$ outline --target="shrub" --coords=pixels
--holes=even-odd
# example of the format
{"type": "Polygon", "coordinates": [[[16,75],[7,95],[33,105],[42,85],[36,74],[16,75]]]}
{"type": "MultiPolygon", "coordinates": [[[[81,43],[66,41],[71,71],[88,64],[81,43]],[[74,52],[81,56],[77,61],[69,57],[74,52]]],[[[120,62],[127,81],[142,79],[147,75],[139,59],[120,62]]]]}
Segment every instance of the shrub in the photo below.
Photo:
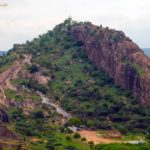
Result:
{"type": "Polygon", "coordinates": [[[82,123],[81,119],[77,117],[73,117],[69,119],[68,124],[69,125],[80,126],[82,123]]]}
{"type": "Polygon", "coordinates": [[[39,111],[37,113],[36,111],[33,115],[35,116],[33,117],[40,118],[44,118],[43,112],[39,111]]]}
{"type": "Polygon", "coordinates": [[[74,136],[74,138],[81,138],[80,134],[79,133],[75,133],[74,136]]]}
{"type": "Polygon", "coordinates": [[[86,141],[86,138],[84,137],[80,139],[82,140],[80,141],[86,141]]]}
{"type": "Polygon", "coordinates": [[[66,140],[71,141],[71,137],[70,136],[66,136],[66,140]]]}
{"type": "Polygon", "coordinates": [[[87,123],[88,128],[89,127],[93,127],[94,125],[94,121],[92,120],[88,120],[87,123]]]}
{"type": "Polygon", "coordinates": [[[39,71],[38,67],[35,65],[33,65],[28,68],[28,69],[30,73],[34,73],[39,71]]]}
{"type": "MultiPolygon", "coordinates": [[[[16,150],[21,150],[22,148],[22,147],[19,143],[19,146],[18,144],[16,150]]],[[[1,149],[0,148],[0,150],[1,150],[1,149]]]]}
{"type": "Polygon", "coordinates": [[[65,132],[65,128],[64,127],[60,127],[60,132],[64,133],[65,132]]]}
{"type": "Polygon", "coordinates": [[[116,42],[117,43],[121,38],[119,34],[117,33],[115,33],[112,38],[112,41],[113,39],[115,43],[116,42]]]}
{"type": "Polygon", "coordinates": [[[123,126],[122,125],[118,125],[117,129],[122,133],[125,134],[127,133],[127,129],[123,126]]]}
{"type": "Polygon", "coordinates": [[[94,142],[93,141],[89,141],[88,144],[91,146],[89,147],[93,147],[94,146],[94,142]]]}
{"type": "Polygon", "coordinates": [[[146,139],[150,140],[150,135],[149,133],[146,137],[146,139]]]}
{"type": "Polygon", "coordinates": [[[29,80],[27,83],[27,87],[30,88],[34,89],[34,90],[42,92],[44,94],[46,94],[47,90],[48,90],[46,86],[36,83],[38,82],[34,80],[29,80]]]}

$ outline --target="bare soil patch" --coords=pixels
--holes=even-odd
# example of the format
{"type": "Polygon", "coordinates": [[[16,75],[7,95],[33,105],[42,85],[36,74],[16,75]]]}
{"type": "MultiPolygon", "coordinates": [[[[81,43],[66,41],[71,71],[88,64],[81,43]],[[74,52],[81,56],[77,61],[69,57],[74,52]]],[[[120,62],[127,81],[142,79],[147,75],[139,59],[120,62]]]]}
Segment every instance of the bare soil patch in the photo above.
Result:
{"type": "Polygon", "coordinates": [[[110,138],[105,138],[100,134],[96,131],[85,130],[81,130],[80,132],[79,130],[79,135],[80,133],[81,137],[85,137],[89,143],[90,140],[91,141],[95,142],[93,143],[96,144],[103,144],[116,143],[120,143],[121,141],[110,138]]]}

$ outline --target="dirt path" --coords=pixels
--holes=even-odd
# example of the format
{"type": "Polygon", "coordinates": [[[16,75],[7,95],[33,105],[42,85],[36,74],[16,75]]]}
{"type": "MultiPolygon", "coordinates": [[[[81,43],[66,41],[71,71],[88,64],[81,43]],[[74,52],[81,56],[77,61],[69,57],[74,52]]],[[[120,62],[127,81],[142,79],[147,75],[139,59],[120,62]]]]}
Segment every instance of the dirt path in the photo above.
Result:
{"type": "Polygon", "coordinates": [[[40,96],[42,100],[43,105],[44,104],[47,104],[55,108],[57,113],[63,116],[64,118],[69,119],[71,118],[71,115],[68,113],[62,108],[58,105],[53,102],[48,98],[41,93],[39,91],[38,93],[40,96]]]}
{"type": "Polygon", "coordinates": [[[18,61],[15,61],[10,68],[5,71],[4,72],[0,74],[0,86],[5,87],[9,86],[8,87],[8,88],[12,88],[12,85],[9,85],[12,83],[9,83],[10,80],[17,75],[17,74],[21,68],[21,66],[18,61]]]}
{"type": "Polygon", "coordinates": [[[80,131],[79,132],[81,136],[81,137],[85,137],[87,140],[88,141],[93,141],[95,145],[96,144],[104,144],[115,143],[119,143],[122,141],[112,139],[110,138],[105,138],[100,135],[100,133],[99,135],[97,131],[82,130],[80,131]]]}
{"type": "Polygon", "coordinates": [[[13,74],[14,73],[16,68],[18,69],[19,66],[16,65],[16,62],[14,62],[14,64],[8,69],[2,73],[0,75],[0,102],[1,104],[5,104],[5,101],[6,97],[4,91],[5,88],[7,88],[15,90],[17,89],[10,83],[11,78],[12,80],[13,74]]]}
{"type": "Polygon", "coordinates": [[[24,61],[23,59],[22,63],[18,60],[14,61],[11,67],[2,73],[0,75],[0,103],[4,104],[5,99],[6,97],[4,91],[5,88],[10,88],[8,89],[16,90],[16,88],[12,85],[10,81],[13,79],[17,78],[17,76],[20,70],[21,70],[22,64],[30,64],[31,58],[31,56],[29,55],[24,55],[24,61]]]}

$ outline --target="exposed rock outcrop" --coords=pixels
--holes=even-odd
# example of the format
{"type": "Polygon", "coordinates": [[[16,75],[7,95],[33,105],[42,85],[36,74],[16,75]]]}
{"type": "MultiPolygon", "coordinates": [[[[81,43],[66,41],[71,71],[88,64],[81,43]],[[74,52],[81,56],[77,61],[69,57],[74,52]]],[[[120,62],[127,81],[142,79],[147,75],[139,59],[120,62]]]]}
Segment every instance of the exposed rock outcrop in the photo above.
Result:
{"type": "Polygon", "coordinates": [[[7,140],[11,139],[15,140],[19,140],[20,138],[18,135],[9,130],[5,124],[0,121],[0,142],[1,144],[1,140],[7,140]]]}
{"type": "Polygon", "coordinates": [[[141,103],[142,104],[146,106],[150,106],[150,60],[143,52],[132,40],[125,36],[123,32],[101,27],[96,26],[89,23],[87,24],[81,24],[76,26],[70,30],[72,37],[78,42],[83,43],[83,49],[87,55],[89,59],[95,63],[97,67],[103,69],[108,75],[114,79],[115,83],[119,85],[123,88],[133,92],[134,95],[138,97],[141,103]]]}
{"type": "Polygon", "coordinates": [[[9,117],[7,113],[4,109],[0,108],[0,121],[1,121],[5,123],[9,121],[9,117]]]}

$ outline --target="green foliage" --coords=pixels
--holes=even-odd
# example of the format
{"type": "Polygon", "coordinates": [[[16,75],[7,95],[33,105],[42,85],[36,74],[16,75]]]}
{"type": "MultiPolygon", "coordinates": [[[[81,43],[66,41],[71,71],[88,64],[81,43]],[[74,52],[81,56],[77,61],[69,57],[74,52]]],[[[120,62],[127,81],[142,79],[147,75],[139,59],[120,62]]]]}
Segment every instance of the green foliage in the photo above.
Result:
{"type": "Polygon", "coordinates": [[[68,124],[68,125],[73,126],[73,125],[78,127],[79,126],[83,123],[82,122],[80,118],[76,117],[73,117],[69,119],[68,124]]]}
{"type": "Polygon", "coordinates": [[[75,133],[74,136],[74,138],[81,138],[80,134],[79,133],[75,133]]]}
{"type": "Polygon", "coordinates": [[[135,145],[131,144],[125,144],[121,143],[123,144],[118,144],[114,143],[114,144],[99,145],[96,146],[95,150],[149,150],[150,144],[139,144],[135,145]]]}
{"type": "Polygon", "coordinates": [[[11,100],[13,100],[13,99],[19,102],[24,100],[22,96],[21,95],[16,93],[16,91],[10,89],[6,89],[5,92],[6,97],[11,100]]]}
{"type": "Polygon", "coordinates": [[[82,136],[81,141],[86,141],[86,139],[87,138],[83,137],[82,136]]]}
{"type": "Polygon", "coordinates": [[[16,58],[16,56],[12,54],[14,53],[10,52],[12,51],[8,52],[6,56],[0,56],[0,73],[1,73],[10,67],[12,63],[16,58]]]}
{"type": "Polygon", "coordinates": [[[46,118],[44,118],[43,114],[44,113],[40,111],[34,112],[29,116],[27,117],[23,115],[22,111],[21,111],[18,109],[14,110],[16,111],[11,112],[11,115],[16,122],[15,128],[16,132],[20,133],[21,134],[26,137],[26,136],[29,137],[35,136],[40,138],[43,134],[47,132],[46,122],[47,122],[46,118]]]}
{"type": "Polygon", "coordinates": [[[119,40],[120,42],[121,37],[119,33],[115,33],[112,37],[112,41],[113,39],[115,43],[116,41],[116,44],[119,40]]]}
{"type": "Polygon", "coordinates": [[[9,108],[8,112],[10,117],[11,117],[12,120],[21,119],[25,118],[24,117],[22,110],[22,109],[17,108],[13,107],[9,107],[9,108]]]}
{"type": "Polygon", "coordinates": [[[139,76],[142,76],[144,73],[144,71],[138,64],[130,62],[131,61],[125,61],[125,65],[126,64],[130,66],[137,72],[139,76]]]}
{"type": "Polygon", "coordinates": [[[23,79],[16,79],[11,81],[11,83],[15,85],[16,86],[23,85],[27,85],[28,81],[29,80],[25,79],[21,78],[23,79]]]}
{"type": "Polygon", "coordinates": [[[47,90],[48,90],[46,86],[40,84],[39,85],[37,81],[33,80],[29,80],[25,83],[23,84],[26,85],[28,88],[33,89],[36,91],[39,91],[45,94],[46,94],[47,90]]]}
{"type": "Polygon", "coordinates": [[[150,135],[149,133],[146,137],[147,140],[150,140],[150,135]]]}
{"type": "Polygon", "coordinates": [[[93,141],[89,141],[88,143],[90,146],[94,146],[94,142],[93,141]]]}
{"type": "Polygon", "coordinates": [[[46,144],[47,149],[54,149],[67,150],[71,150],[75,149],[76,150],[92,150],[88,144],[82,142],[77,138],[73,138],[73,137],[71,134],[69,137],[69,141],[68,138],[65,138],[65,134],[63,134],[57,131],[54,132],[50,132],[48,137],[48,141],[47,146],[46,144]]]}
{"type": "Polygon", "coordinates": [[[39,71],[38,67],[35,65],[33,65],[28,68],[28,69],[30,73],[34,73],[39,71]]]}
{"type": "Polygon", "coordinates": [[[76,150],[76,147],[72,146],[67,146],[66,145],[65,150],[76,150]]]}
{"type": "Polygon", "coordinates": [[[137,71],[139,75],[143,75],[144,74],[144,70],[137,64],[132,64],[132,67],[137,71]]]}
{"type": "Polygon", "coordinates": [[[33,115],[37,118],[44,118],[43,112],[41,111],[37,111],[36,113],[35,111],[33,115]]]}

